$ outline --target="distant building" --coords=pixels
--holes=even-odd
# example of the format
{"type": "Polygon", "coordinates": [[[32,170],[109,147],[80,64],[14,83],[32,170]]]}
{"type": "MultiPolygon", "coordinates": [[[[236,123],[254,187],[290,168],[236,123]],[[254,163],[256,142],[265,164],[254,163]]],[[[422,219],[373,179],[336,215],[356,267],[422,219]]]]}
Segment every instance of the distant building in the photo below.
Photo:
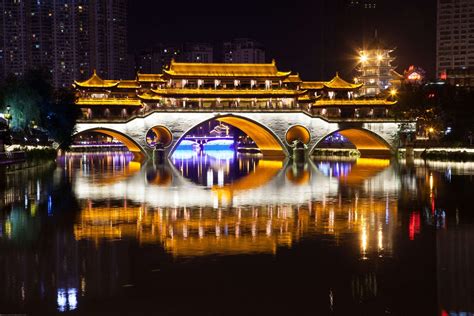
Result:
{"type": "Polygon", "coordinates": [[[438,0],[437,25],[437,59],[436,64],[438,77],[451,83],[460,86],[474,86],[474,13],[474,0],[438,0]]]}
{"type": "Polygon", "coordinates": [[[210,63],[214,62],[214,49],[212,45],[208,43],[185,43],[184,50],[181,58],[178,58],[184,62],[197,63],[210,63]]]}
{"type": "Polygon", "coordinates": [[[136,72],[145,73],[159,73],[169,65],[172,59],[180,59],[182,50],[179,45],[159,44],[154,47],[150,49],[142,50],[135,54],[134,55],[134,64],[132,67],[134,74],[132,78],[136,76],[136,72]]]}
{"type": "Polygon", "coordinates": [[[51,71],[54,87],[69,87],[77,79],[83,79],[94,69],[104,77],[125,78],[127,71],[127,53],[126,0],[101,0],[93,1],[81,0],[47,1],[23,0],[25,1],[0,1],[0,80],[11,74],[21,76],[29,69],[35,67],[44,67],[51,71]]]}
{"type": "Polygon", "coordinates": [[[265,63],[265,51],[262,44],[251,39],[242,38],[240,39],[236,39],[232,41],[226,42],[223,43],[223,63],[249,63],[253,64],[258,63],[265,63]]]}
{"type": "Polygon", "coordinates": [[[425,81],[426,73],[422,68],[416,67],[412,65],[408,68],[408,69],[404,71],[404,79],[405,83],[416,84],[420,84],[424,82],[425,81]]]}
{"type": "Polygon", "coordinates": [[[362,95],[369,96],[375,96],[388,89],[394,84],[398,86],[403,79],[402,75],[398,74],[392,64],[395,58],[391,54],[394,50],[383,45],[376,36],[372,42],[368,47],[364,48],[359,51],[359,75],[356,79],[356,82],[364,84],[361,90],[362,95]]]}
{"type": "Polygon", "coordinates": [[[351,7],[365,9],[376,9],[377,7],[377,0],[348,0],[347,3],[348,6],[351,7]]]}

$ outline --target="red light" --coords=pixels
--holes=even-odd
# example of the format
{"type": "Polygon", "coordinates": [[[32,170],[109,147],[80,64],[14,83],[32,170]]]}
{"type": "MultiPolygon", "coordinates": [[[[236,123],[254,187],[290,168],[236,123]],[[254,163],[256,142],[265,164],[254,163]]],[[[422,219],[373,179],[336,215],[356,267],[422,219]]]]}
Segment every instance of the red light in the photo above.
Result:
{"type": "Polygon", "coordinates": [[[440,77],[438,77],[442,80],[447,80],[447,75],[446,70],[444,70],[440,73],[440,77]]]}
{"type": "Polygon", "coordinates": [[[409,239],[414,241],[415,235],[420,233],[420,213],[418,212],[412,212],[411,216],[410,214],[409,225],[409,239]]]}

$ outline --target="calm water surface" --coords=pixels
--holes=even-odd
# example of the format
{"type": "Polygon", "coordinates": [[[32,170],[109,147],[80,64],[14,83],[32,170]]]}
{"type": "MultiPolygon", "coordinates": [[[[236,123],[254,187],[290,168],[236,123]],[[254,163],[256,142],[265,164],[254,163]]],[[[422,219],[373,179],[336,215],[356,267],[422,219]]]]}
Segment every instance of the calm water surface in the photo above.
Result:
{"type": "Polygon", "coordinates": [[[474,163],[408,162],[391,162],[387,160],[361,159],[354,161],[315,161],[300,165],[248,156],[243,157],[227,152],[210,152],[202,157],[187,151],[173,158],[169,165],[158,167],[133,161],[128,154],[71,155],[59,160],[56,164],[0,175],[0,313],[105,315],[469,315],[474,312],[474,163]]]}

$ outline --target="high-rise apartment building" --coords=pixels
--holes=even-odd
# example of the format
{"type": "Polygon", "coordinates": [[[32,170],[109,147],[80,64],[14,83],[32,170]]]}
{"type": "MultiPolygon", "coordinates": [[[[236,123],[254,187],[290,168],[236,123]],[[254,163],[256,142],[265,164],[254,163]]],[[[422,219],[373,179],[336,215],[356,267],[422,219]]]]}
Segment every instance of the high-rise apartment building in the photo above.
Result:
{"type": "Polygon", "coordinates": [[[214,62],[214,49],[212,45],[208,43],[186,43],[184,46],[184,51],[182,56],[182,60],[186,62],[205,63],[210,63],[214,62]]]}
{"type": "Polygon", "coordinates": [[[437,57],[436,59],[437,73],[440,78],[446,80],[452,84],[463,86],[474,86],[474,0],[438,0],[437,23],[437,57]]]}
{"type": "Polygon", "coordinates": [[[242,38],[223,43],[223,63],[265,63],[265,51],[263,45],[251,39],[242,38]]]}
{"type": "Polygon", "coordinates": [[[0,0],[0,80],[10,74],[22,75],[30,68],[42,66],[51,71],[54,87],[68,87],[76,80],[81,80],[89,76],[95,68],[103,78],[125,78],[127,73],[126,0],[49,0],[45,1],[37,0],[0,0]]]}
{"type": "Polygon", "coordinates": [[[182,51],[181,46],[177,45],[165,44],[159,44],[150,49],[145,49],[138,52],[133,55],[134,63],[135,64],[131,66],[134,70],[133,78],[137,72],[144,73],[160,73],[164,69],[170,64],[172,59],[181,59],[181,53],[182,51]]]}

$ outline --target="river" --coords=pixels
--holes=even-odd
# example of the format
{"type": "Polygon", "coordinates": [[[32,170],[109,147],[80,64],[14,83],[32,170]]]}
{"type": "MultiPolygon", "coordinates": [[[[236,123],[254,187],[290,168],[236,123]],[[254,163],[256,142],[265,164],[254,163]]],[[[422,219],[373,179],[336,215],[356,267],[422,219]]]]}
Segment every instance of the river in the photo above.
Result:
{"type": "Polygon", "coordinates": [[[76,315],[349,315],[474,315],[474,163],[458,163],[369,159],[347,160],[315,160],[302,164],[237,155],[231,152],[218,151],[201,154],[182,151],[163,166],[133,161],[133,156],[126,153],[70,154],[53,163],[0,175],[0,313],[42,315],[69,313],[76,315]]]}

